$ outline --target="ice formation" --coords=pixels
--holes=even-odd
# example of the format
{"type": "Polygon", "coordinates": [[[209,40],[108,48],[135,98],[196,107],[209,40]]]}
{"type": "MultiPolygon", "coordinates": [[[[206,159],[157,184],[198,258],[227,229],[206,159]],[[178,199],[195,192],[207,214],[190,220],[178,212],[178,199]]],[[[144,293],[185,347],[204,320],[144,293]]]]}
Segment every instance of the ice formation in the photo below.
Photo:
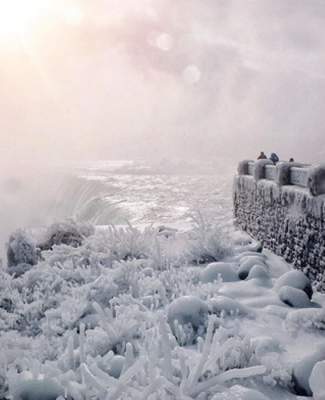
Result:
{"type": "Polygon", "coordinates": [[[323,391],[319,377],[323,370],[324,350],[317,351],[316,345],[323,341],[322,333],[325,328],[324,298],[317,292],[312,299],[319,304],[317,309],[303,290],[311,295],[309,280],[300,274],[286,273],[289,266],[280,260],[276,264],[269,252],[258,253],[261,249],[246,237],[236,241],[235,251],[228,251],[226,234],[199,219],[190,232],[180,232],[167,228],[108,227],[96,230],[75,225],[71,228],[61,224],[51,227],[47,232],[55,232],[55,243],[44,247],[27,232],[16,234],[10,242],[13,250],[9,269],[0,269],[0,394],[5,400],[104,399],[126,400],[221,399],[262,400],[274,398],[281,400],[297,400],[300,393],[314,393],[316,400],[321,399],[323,391]],[[291,298],[303,296],[306,303],[297,301],[294,309],[281,301],[281,295],[291,298]],[[27,262],[29,267],[21,274],[9,274],[10,269],[27,262]],[[220,260],[200,265],[196,261],[211,258],[220,260]],[[246,280],[239,279],[239,271],[247,273],[246,280]]]}

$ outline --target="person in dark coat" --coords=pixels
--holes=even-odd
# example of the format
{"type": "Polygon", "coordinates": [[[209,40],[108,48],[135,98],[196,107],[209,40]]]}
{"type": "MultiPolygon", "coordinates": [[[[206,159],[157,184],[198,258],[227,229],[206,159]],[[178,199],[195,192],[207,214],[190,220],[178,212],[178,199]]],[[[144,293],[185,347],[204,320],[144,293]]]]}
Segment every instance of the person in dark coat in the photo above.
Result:
{"type": "Polygon", "coordinates": [[[257,158],[257,160],[266,159],[267,159],[267,157],[263,151],[262,150],[260,154],[257,158]]]}
{"type": "Polygon", "coordinates": [[[276,153],[271,153],[270,158],[270,159],[274,164],[278,164],[276,163],[279,162],[279,158],[276,153]]]}

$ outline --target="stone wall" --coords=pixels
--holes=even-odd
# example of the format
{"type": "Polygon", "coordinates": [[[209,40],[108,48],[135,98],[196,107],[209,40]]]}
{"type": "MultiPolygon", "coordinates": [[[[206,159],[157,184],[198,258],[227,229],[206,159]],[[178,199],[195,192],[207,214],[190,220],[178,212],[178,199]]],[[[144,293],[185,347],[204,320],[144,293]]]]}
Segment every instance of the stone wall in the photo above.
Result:
{"type": "MultiPolygon", "coordinates": [[[[274,180],[265,179],[265,176],[272,176],[267,172],[263,177],[263,163],[257,163],[254,167],[250,164],[249,168],[243,168],[242,163],[239,167],[239,173],[234,180],[234,189],[233,193],[234,205],[235,223],[254,238],[263,243],[264,247],[283,257],[297,268],[302,270],[316,285],[318,289],[325,291],[325,195],[313,195],[312,188],[307,186],[314,184],[313,177],[314,170],[302,171],[301,176],[308,176],[304,178],[306,187],[290,184],[290,175],[297,179],[296,174],[291,174],[290,170],[291,166],[287,164],[277,166],[274,175],[274,180]],[[284,174],[288,179],[283,179],[284,174]]],[[[264,170],[269,168],[269,164],[264,161],[264,170]]],[[[291,167],[295,169],[299,167],[295,166],[291,167]]],[[[304,165],[300,168],[306,169],[304,165]]]]}

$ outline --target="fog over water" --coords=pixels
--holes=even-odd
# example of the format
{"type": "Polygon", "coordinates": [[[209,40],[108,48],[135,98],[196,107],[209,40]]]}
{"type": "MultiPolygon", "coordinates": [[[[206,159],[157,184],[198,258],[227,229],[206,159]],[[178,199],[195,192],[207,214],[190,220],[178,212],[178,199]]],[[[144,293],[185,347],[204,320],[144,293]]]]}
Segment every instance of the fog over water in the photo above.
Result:
{"type": "MultiPolygon", "coordinates": [[[[316,0],[263,0],[259,1],[223,0],[145,0],[140,2],[104,0],[90,1],[72,0],[62,1],[46,0],[43,7],[20,37],[0,34],[0,68],[1,158],[11,161],[17,159],[39,160],[76,159],[121,159],[173,157],[202,159],[229,156],[236,158],[254,157],[258,151],[276,151],[284,158],[293,157],[307,161],[319,161],[324,157],[325,74],[325,2],[316,0]]],[[[32,14],[36,0],[30,4],[32,14]]]]}

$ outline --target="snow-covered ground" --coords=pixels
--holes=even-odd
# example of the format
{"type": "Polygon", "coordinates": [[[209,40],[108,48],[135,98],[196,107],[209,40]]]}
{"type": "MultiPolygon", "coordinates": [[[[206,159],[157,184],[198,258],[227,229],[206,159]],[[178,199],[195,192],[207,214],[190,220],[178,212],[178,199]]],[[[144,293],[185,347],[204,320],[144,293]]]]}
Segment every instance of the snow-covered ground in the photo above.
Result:
{"type": "Polygon", "coordinates": [[[162,174],[157,172],[120,170],[116,173],[109,172],[106,165],[79,169],[79,175],[63,182],[49,210],[54,217],[74,216],[79,223],[66,222],[37,231],[19,232],[12,236],[10,243],[10,268],[0,270],[0,398],[51,400],[60,396],[71,399],[168,399],[230,400],[301,399],[313,393],[316,400],[324,400],[325,320],[325,296],[312,291],[311,285],[302,274],[291,270],[290,266],[249,239],[245,234],[235,231],[231,224],[231,175],[226,173],[176,174],[162,174]],[[85,220],[100,226],[96,228],[84,224],[85,220]],[[113,221],[118,226],[104,226],[113,221]]]}

